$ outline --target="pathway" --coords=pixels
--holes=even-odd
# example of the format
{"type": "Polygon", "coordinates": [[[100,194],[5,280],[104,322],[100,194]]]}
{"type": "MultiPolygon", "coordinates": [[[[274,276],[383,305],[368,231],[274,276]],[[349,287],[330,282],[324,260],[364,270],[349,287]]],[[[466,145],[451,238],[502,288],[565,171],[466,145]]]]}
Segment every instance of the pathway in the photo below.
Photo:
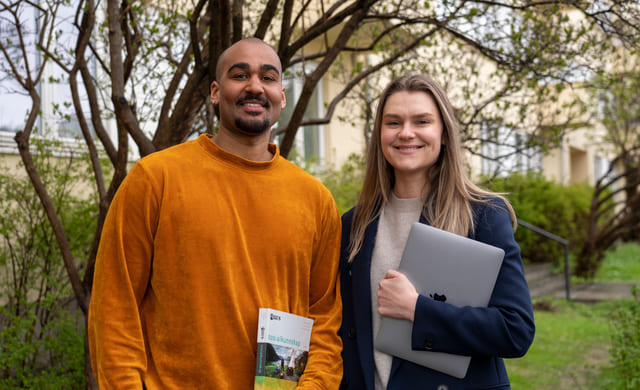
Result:
{"type": "MultiPolygon", "coordinates": [[[[547,297],[566,298],[566,294],[564,274],[551,274],[551,263],[539,263],[525,265],[525,276],[529,285],[530,291],[532,298],[547,297]]],[[[634,285],[640,287],[640,283],[572,283],[570,286],[570,296],[571,300],[585,302],[592,302],[633,297],[631,290],[634,285]]]]}

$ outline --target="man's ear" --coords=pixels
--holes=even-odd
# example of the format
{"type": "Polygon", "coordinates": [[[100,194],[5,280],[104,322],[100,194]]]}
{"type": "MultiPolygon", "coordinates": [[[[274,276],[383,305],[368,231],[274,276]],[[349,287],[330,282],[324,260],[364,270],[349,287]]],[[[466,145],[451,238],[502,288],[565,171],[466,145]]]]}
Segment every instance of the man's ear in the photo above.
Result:
{"type": "Polygon", "coordinates": [[[219,102],[219,84],[215,81],[211,83],[210,92],[210,99],[211,103],[215,106],[217,106],[219,102]]]}
{"type": "Polygon", "coordinates": [[[286,103],[285,88],[286,87],[282,86],[282,98],[281,109],[284,109],[286,105],[286,103]]]}

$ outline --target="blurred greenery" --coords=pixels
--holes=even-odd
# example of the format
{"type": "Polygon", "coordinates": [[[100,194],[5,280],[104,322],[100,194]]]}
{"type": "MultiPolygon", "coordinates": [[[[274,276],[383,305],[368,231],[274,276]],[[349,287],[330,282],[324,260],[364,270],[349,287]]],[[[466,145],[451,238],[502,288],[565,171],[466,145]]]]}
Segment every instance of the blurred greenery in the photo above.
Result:
{"type": "MultiPolygon", "coordinates": [[[[614,389],[619,390],[639,389],[640,373],[640,301],[629,299],[600,302],[593,304],[557,299],[539,299],[534,301],[535,308],[536,336],[531,348],[522,359],[505,359],[513,390],[579,389],[584,390],[614,389]]],[[[516,209],[519,218],[575,242],[585,235],[582,219],[587,211],[592,188],[582,185],[562,186],[535,174],[515,174],[507,177],[491,181],[487,187],[494,191],[505,192],[516,209]]],[[[359,156],[353,154],[340,170],[316,174],[332,192],[342,214],[355,205],[362,182],[365,161],[359,156]]],[[[610,249],[592,282],[640,282],[640,243],[624,243],[610,249]]],[[[544,239],[527,229],[521,228],[515,233],[525,255],[540,260],[556,259],[556,268],[562,268],[563,248],[557,243],[544,239]]],[[[574,276],[574,281],[584,281],[574,276]]]]}
{"type": "MultiPolygon", "coordinates": [[[[625,390],[638,389],[640,377],[640,300],[636,299],[626,299],[593,303],[585,303],[548,298],[534,300],[536,329],[536,336],[528,353],[521,359],[505,359],[513,389],[524,390],[570,389],[593,390],[608,389],[625,390]]],[[[640,267],[637,262],[640,257],[640,243],[625,243],[608,252],[595,280],[604,282],[640,282],[640,267]]]]}
{"type": "MultiPolygon", "coordinates": [[[[84,387],[84,328],[81,313],[73,309],[75,300],[52,228],[29,179],[23,174],[24,166],[11,167],[1,163],[0,168],[0,227],[0,389],[78,389],[84,387]]],[[[62,148],[59,142],[37,140],[32,143],[35,150],[34,163],[41,175],[42,181],[60,218],[68,239],[71,251],[81,269],[88,255],[95,229],[97,206],[91,197],[86,157],[62,148]]]]}
{"type": "Polygon", "coordinates": [[[363,155],[351,154],[339,170],[334,170],[326,172],[321,178],[324,185],[330,190],[333,195],[341,215],[352,208],[357,202],[361,187],[363,183],[365,162],[363,155]]]}
{"type": "MultiPolygon", "coordinates": [[[[544,178],[541,174],[533,173],[514,173],[505,177],[496,178],[486,182],[486,187],[493,191],[504,193],[512,204],[519,219],[565,239],[569,241],[570,249],[579,247],[578,243],[586,237],[587,225],[585,221],[592,195],[593,187],[577,184],[563,185],[544,178]]],[[[515,233],[516,239],[521,246],[523,261],[528,262],[547,262],[551,261],[560,266],[564,258],[564,247],[558,243],[528,229],[520,227],[515,233]]]]}
{"type": "Polygon", "coordinates": [[[593,281],[596,282],[640,282],[640,244],[636,243],[626,243],[618,245],[607,252],[606,258],[593,281]]]}

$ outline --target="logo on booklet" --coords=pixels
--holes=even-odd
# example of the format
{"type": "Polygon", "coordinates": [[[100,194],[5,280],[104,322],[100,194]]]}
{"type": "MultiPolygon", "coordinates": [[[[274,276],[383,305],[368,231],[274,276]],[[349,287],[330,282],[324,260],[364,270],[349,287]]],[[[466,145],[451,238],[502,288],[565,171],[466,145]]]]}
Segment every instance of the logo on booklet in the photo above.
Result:
{"type": "Polygon", "coordinates": [[[429,294],[429,297],[435,300],[436,301],[445,302],[447,298],[446,299],[446,295],[442,294],[434,293],[433,294],[429,294]]]}

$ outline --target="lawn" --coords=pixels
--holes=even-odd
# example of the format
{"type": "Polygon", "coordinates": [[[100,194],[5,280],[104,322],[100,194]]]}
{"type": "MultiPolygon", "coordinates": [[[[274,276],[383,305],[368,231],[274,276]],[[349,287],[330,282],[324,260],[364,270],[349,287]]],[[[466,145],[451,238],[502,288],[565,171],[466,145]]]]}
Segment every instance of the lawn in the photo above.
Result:
{"type": "MultiPolygon", "coordinates": [[[[570,389],[591,390],[608,388],[608,372],[611,368],[611,359],[609,353],[613,328],[611,318],[614,311],[621,306],[630,304],[631,300],[610,301],[591,304],[571,302],[561,299],[539,299],[534,301],[535,309],[536,335],[530,350],[522,359],[505,359],[513,390],[557,390],[570,389]]],[[[609,252],[596,278],[599,282],[640,282],[640,244],[625,244],[609,252]]]]}
{"type": "Polygon", "coordinates": [[[623,244],[609,251],[605,260],[596,276],[594,281],[599,282],[640,282],[640,244],[623,244]]]}

